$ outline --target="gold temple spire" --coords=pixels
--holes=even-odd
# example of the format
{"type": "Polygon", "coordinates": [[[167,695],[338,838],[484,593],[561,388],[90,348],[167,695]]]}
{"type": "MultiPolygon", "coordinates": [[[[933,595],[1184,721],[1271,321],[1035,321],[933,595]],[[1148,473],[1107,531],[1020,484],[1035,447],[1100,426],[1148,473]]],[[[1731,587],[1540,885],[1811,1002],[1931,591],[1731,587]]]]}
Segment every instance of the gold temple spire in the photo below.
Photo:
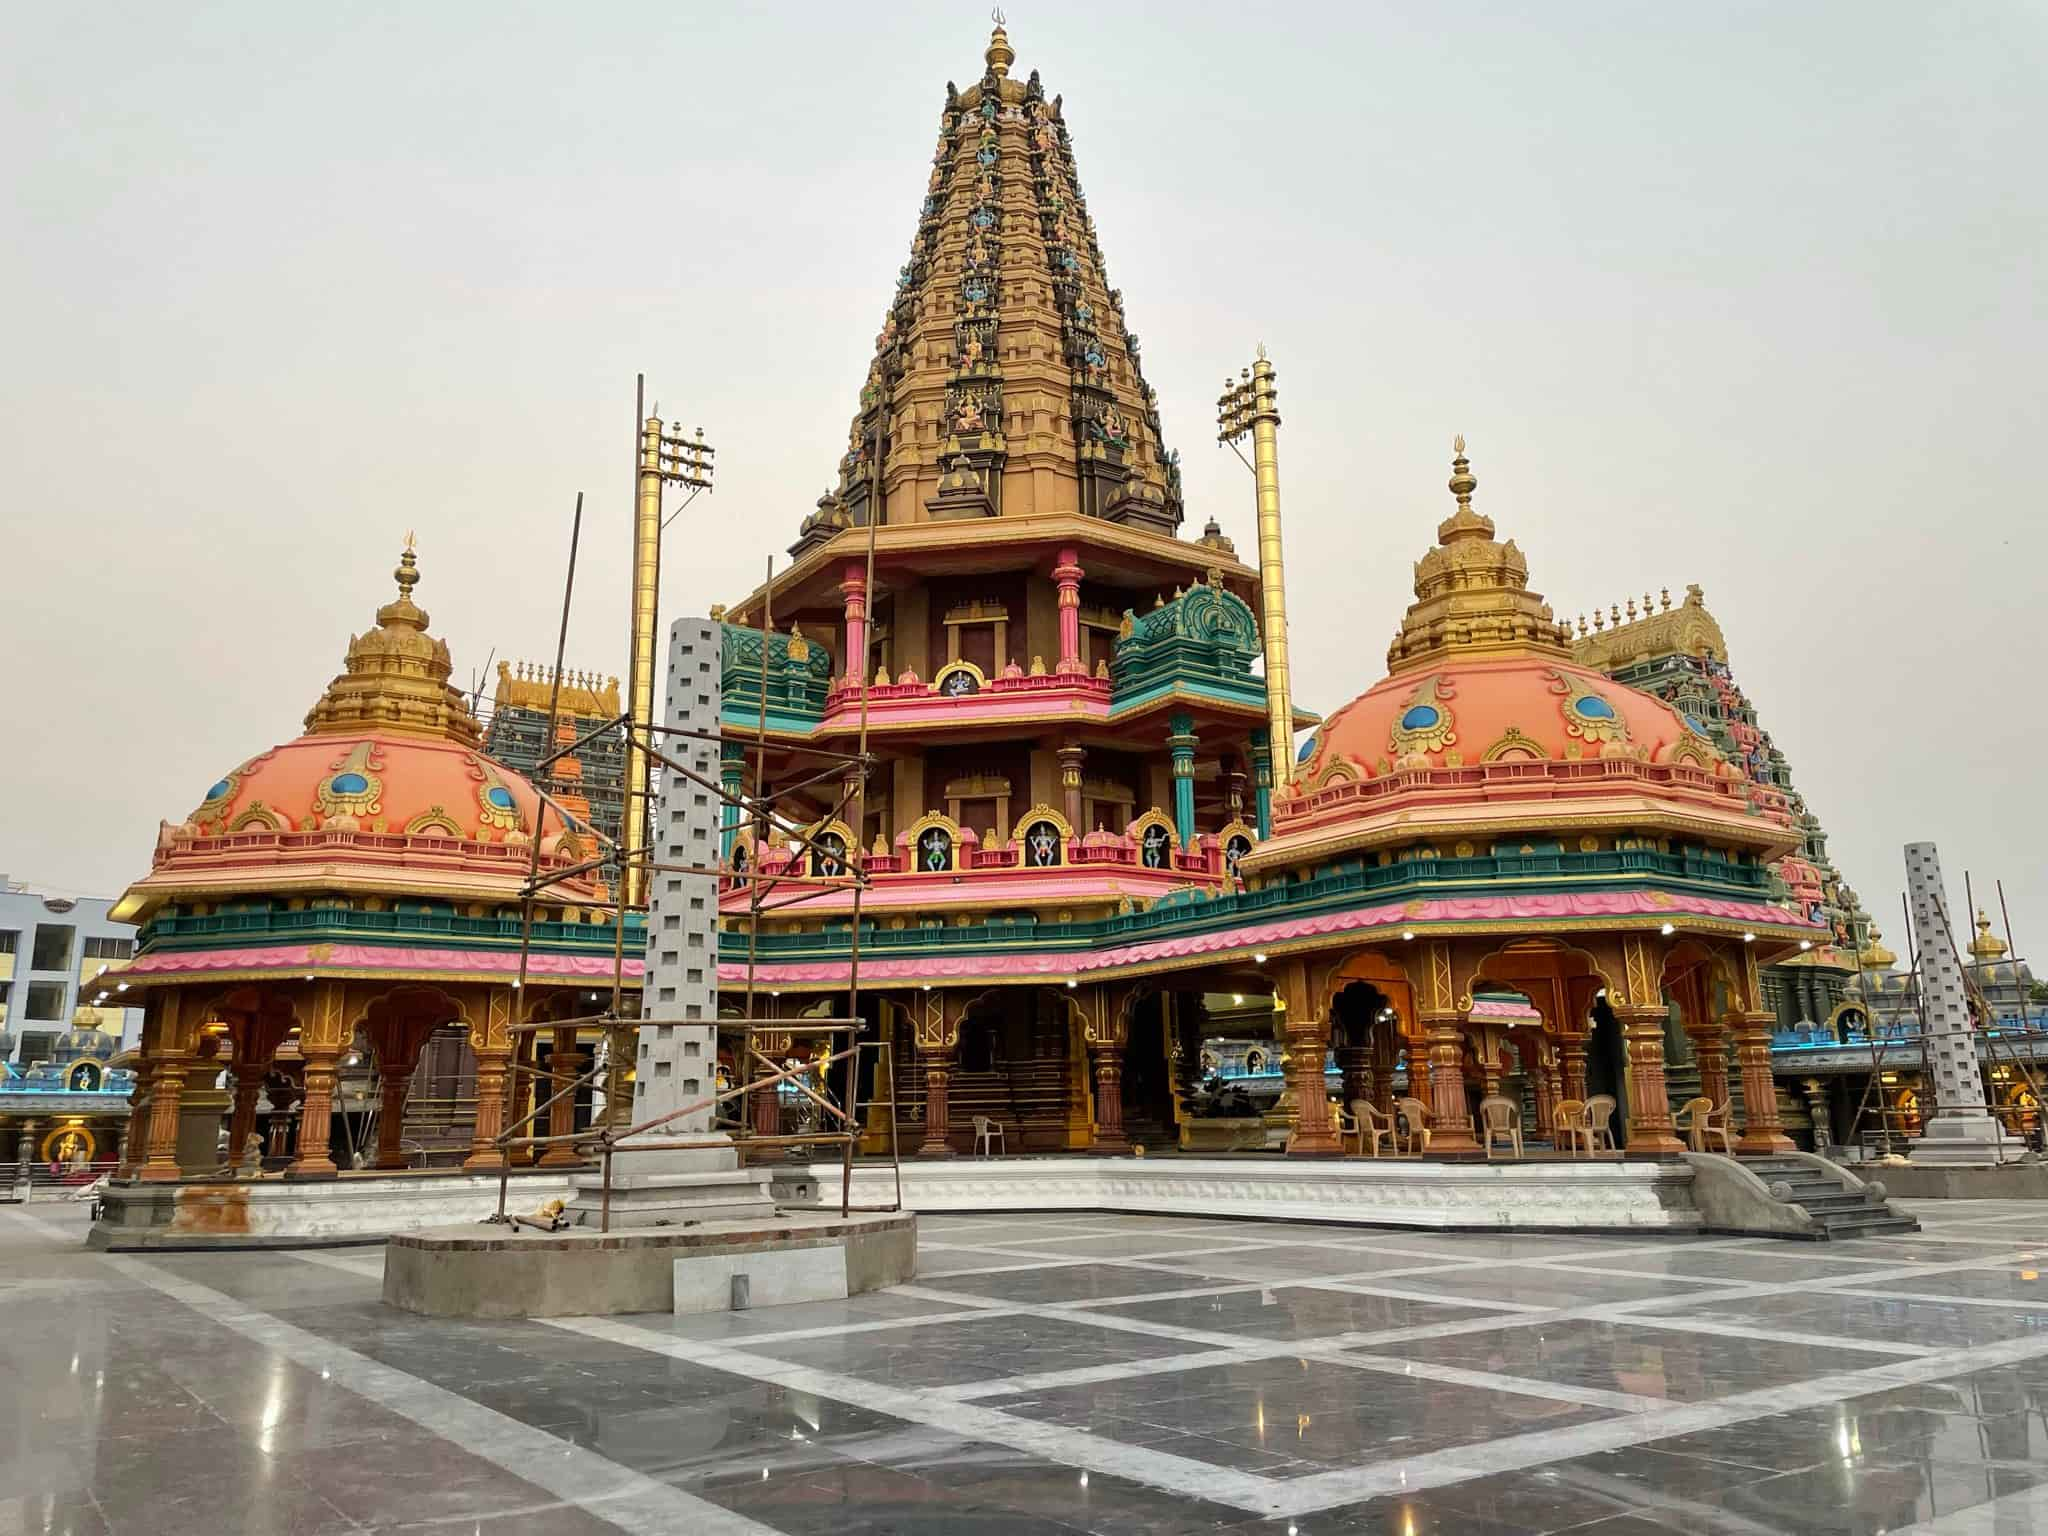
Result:
{"type": "Polygon", "coordinates": [[[1008,41],[1004,14],[999,7],[992,12],[993,29],[990,42],[985,54],[985,62],[989,72],[999,79],[1007,77],[1010,65],[1014,62],[1015,54],[1008,41]]]}
{"type": "Polygon", "coordinates": [[[1437,664],[1453,654],[1476,658],[1529,653],[1567,659],[1571,642],[1570,626],[1558,622],[1540,594],[1528,591],[1527,559],[1512,541],[1496,542],[1494,521],[1471,506],[1477,484],[1461,433],[1454,438],[1452,472],[1447,485],[1457,504],[1454,513],[1437,526],[1437,544],[1415,565],[1415,601],[1388,652],[1388,671],[1397,673],[1437,664]]]}
{"type": "Polygon", "coordinates": [[[309,734],[339,734],[379,730],[443,738],[473,749],[481,746],[481,732],[463,694],[449,683],[452,665],[446,645],[426,632],[430,616],[413,602],[412,593],[419,580],[415,541],[410,533],[393,575],[398,587],[398,598],[376,610],[376,627],[350,639],[343,672],[335,677],[304,719],[309,734]]]}
{"type": "Polygon", "coordinates": [[[1968,950],[1975,960],[1988,963],[2004,957],[2007,952],[2007,945],[1993,933],[1990,919],[1981,908],[1976,915],[1976,931],[1968,950]]]}

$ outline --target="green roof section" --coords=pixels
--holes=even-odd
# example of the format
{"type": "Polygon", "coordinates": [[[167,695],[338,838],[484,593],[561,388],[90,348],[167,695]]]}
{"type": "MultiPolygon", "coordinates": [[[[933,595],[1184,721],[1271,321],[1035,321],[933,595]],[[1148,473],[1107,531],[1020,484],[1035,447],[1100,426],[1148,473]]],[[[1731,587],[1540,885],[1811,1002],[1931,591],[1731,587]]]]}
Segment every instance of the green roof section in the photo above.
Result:
{"type": "Polygon", "coordinates": [[[1226,590],[1199,582],[1183,593],[1140,616],[1128,610],[1113,660],[1112,713],[1121,712],[1176,694],[1262,708],[1265,702],[1264,680],[1251,669],[1261,649],[1256,622],[1248,605],[1226,590]]]}
{"type": "Polygon", "coordinates": [[[771,731],[808,732],[821,724],[834,661],[828,648],[806,640],[793,626],[790,634],[767,634],[765,674],[762,631],[724,622],[721,661],[721,719],[752,728],[759,723],[764,683],[767,697],[767,725],[771,731]]]}

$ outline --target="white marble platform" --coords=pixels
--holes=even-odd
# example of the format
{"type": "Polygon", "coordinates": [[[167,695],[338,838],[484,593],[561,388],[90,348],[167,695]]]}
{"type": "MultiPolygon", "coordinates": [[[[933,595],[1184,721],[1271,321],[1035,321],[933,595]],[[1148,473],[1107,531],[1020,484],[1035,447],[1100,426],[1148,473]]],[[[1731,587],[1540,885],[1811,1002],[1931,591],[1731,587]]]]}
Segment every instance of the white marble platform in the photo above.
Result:
{"type": "MultiPolygon", "coordinates": [[[[1060,1156],[903,1162],[904,1208],[916,1212],[999,1211],[1118,1211],[1197,1216],[1230,1216],[1453,1230],[1698,1231],[1705,1225],[1692,1200],[1693,1170],[1681,1161],[1566,1161],[1514,1164],[1448,1163],[1350,1158],[1311,1162],[1271,1158],[1099,1158],[1060,1156]]],[[[854,1204],[874,1207],[893,1198],[895,1174],[887,1165],[863,1164],[854,1168],[854,1204]]],[[[820,1206],[836,1210],[842,1193],[839,1164],[812,1164],[820,1206]]]]}
{"type": "MultiPolygon", "coordinates": [[[[479,1222],[497,1209],[500,1179],[496,1174],[449,1172],[347,1175],[325,1180],[294,1181],[279,1178],[112,1184],[104,1192],[102,1215],[92,1228],[88,1243],[100,1249],[282,1247],[304,1247],[373,1241],[401,1232],[456,1223],[479,1222]]],[[[520,1171],[511,1178],[507,1209],[522,1214],[553,1198],[569,1198],[570,1173],[520,1171]]]]}

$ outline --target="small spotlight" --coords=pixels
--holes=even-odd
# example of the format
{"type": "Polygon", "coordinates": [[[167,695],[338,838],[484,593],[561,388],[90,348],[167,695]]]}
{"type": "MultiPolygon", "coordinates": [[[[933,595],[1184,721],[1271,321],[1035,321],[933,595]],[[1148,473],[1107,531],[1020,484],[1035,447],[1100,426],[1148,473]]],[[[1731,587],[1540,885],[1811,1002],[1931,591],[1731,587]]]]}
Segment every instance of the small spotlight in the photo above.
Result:
{"type": "Polygon", "coordinates": [[[124,981],[117,983],[116,991],[127,991],[130,985],[124,981]]]}
{"type": "Polygon", "coordinates": [[[1660,932],[1663,936],[1671,936],[1675,931],[1675,926],[1671,923],[1667,922],[1661,925],[1660,932]]]}
{"type": "Polygon", "coordinates": [[[1742,941],[1747,944],[1755,941],[1756,935],[1752,932],[1744,932],[1742,936],[1742,941]]]}
{"type": "Polygon", "coordinates": [[[1415,937],[1415,932],[1411,929],[1404,929],[1401,936],[1405,940],[1412,941],[1415,937]]]}
{"type": "Polygon", "coordinates": [[[1240,993],[1232,995],[1233,1006],[1243,1006],[1245,1001],[1244,995],[1240,993]]]}
{"type": "Polygon", "coordinates": [[[1266,955],[1262,952],[1255,952],[1253,957],[1255,964],[1262,965],[1266,963],[1266,955]]]}
{"type": "Polygon", "coordinates": [[[1802,939],[1799,944],[1799,950],[1804,951],[1811,950],[1813,946],[1812,941],[1802,939]]]}
{"type": "Polygon", "coordinates": [[[1076,989],[1078,986],[1078,980],[1075,978],[1069,978],[1066,984],[1069,989],[1076,989]]]}

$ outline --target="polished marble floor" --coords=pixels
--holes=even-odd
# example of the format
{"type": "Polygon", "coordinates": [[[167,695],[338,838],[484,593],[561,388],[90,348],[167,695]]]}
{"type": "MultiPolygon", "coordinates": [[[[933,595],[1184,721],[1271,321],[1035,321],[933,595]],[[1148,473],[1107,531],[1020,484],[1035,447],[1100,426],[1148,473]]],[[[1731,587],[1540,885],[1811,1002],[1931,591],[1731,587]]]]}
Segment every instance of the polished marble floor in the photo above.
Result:
{"type": "Polygon", "coordinates": [[[86,1253],[78,1207],[0,1207],[0,1533],[499,1536],[623,1532],[696,1536],[1071,1536],[1075,1533],[1265,1532],[1271,1536],[1883,1532],[1970,1536],[2048,1531],[2048,1281],[2047,1207],[1983,1202],[1920,1204],[1921,1235],[1823,1246],[1740,1239],[1448,1235],[1117,1215],[924,1217],[918,1283],[841,1303],[705,1316],[447,1324],[383,1308],[377,1249],[140,1258],[86,1253]]]}

